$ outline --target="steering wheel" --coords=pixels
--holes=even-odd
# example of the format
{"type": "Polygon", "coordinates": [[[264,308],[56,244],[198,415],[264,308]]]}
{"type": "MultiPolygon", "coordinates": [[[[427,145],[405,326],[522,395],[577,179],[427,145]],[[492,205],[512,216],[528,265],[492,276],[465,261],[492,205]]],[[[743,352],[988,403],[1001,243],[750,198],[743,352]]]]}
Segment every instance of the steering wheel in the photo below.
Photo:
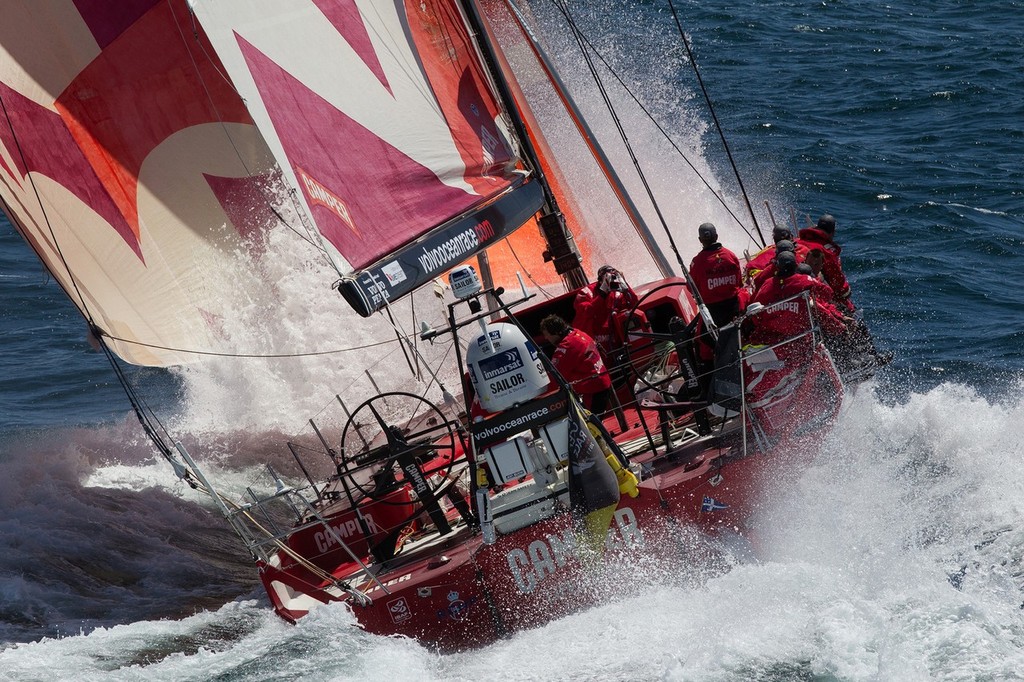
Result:
{"type": "Polygon", "coordinates": [[[418,395],[404,392],[389,392],[377,395],[364,402],[353,411],[342,432],[339,474],[347,478],[353,488],[363,495],[384,504],[401,505],[408,501],[386,499],[389,495],[409,483],[418,499],[434,499],[447,484],[456,454],[458,423],[447,418],[435,404],[418,395]]]}
{"type": "MultiPolygon", "coordinates": [[[[696,380],[695,368],[690,364],[691,360],[684,351],[684,344],[692,340],[694,327],[697,317],[689,324],[683,324],[681,319],[673,317],[668,323],[669,331],[660,333],[650,332],[627,332],[630,336],[648,339],[650,344],[644,344],[642,349],[634,349],[628,341],[624,346],[626,353],[627,362],[643,386],[676,400],[680,397],[677,392],[669,389],[677,380],[685,379],[684,389],[696,380]],[[673,350],[676,352],[677,360],[675,368],[670,371],[663,370],[673,350]],[[641,357],[640,350],[645,354],[641,357]],[[656,356],[652,361],[651,355],[656,356]]],[[[635,314],[652,295],[666,288],[686,286],[679,282],[667,282],[659,285],[646,292],[631,309],[626,324],[626,330],[632,328],[635,320],[639,321],[635,314]]]]}

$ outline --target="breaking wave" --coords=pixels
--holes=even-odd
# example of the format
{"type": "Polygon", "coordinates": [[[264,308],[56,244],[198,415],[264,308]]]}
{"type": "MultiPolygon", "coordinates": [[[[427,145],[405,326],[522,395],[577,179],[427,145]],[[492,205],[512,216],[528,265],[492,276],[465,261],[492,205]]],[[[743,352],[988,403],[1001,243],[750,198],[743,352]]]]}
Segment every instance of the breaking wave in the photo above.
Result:
{"type": "Polygon", "coordinates": [[[115,446],[128,469],[147,470],[146,447],[126,448],[119,429],[68,433],[68,446],[3,463],[3,522],[21,525],[18,534],[7,532],[0,573],[25,575],[2,595],[8,640],[39,639],[0,651],[0,667],[21,680],[74,674],[111,679],[388,679],[397,668],[416,679],[481,679],[498,670],[511,680],[577,679],[651,677],[676,680],[829,678],[850,679],[924,679],[960,669],[966,678],[1010,679],[1024,664],[1024,405],[1018,397],[996,402],[963,385],[945,384],[896,404],[879,398],[879,387],[863,387],[848,403],[836,429],[814,464],[785,487],[772,491],[755,521],[759,559],[672,572],[633,566],[609,580],[607,603],[476,651],[441,657],[408,640],[370,636],[358,630],[345,606],[324,607],[294,627],[279,621],[253,589],[254,571],[194,492],[148,487],[133,490],[77,482],[115,446]],[[56,464],[42,475],[29,463],[42,455],[56,464]],[[40,659],[53,663],[44,677],[37,666],[40,659]]]}

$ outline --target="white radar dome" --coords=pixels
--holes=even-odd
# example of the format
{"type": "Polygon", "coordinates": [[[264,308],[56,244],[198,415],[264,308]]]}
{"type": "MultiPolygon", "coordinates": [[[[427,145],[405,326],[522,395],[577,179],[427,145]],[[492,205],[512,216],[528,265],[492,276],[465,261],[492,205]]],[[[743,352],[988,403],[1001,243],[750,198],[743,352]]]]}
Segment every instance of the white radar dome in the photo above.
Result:
{"type": "Polygon", "coordinates": [[[485,326],[490,340],[483,333],[470,342],[466,357],[466,362],[475,391],[482,407],[489,412],[499,412],[536,397],[544,392],[549,384],[549,376],[533,342],[525,336],[517,326],[509,323],[490,323],[485,326]]]}

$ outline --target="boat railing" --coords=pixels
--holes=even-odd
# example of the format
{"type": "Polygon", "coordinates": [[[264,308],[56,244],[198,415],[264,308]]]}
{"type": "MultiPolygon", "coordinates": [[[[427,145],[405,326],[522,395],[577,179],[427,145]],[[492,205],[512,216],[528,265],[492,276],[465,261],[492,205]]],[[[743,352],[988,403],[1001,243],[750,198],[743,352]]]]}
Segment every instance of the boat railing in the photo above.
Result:
{"type": "Polygon", "coordinates": [[[745,374],[748,369],[756,373],[784,370],[791,375],[806,373],[811,366],[811,355],[824,341],[820,323],[816,315],[814,299],[809,289],[766,306],[748,307],[739,325],[739,342],[738,365],[740,373],[740,384],[744,387],[740,394],[743,429],[742,451],[745,456],[748,451],[747,434],[752,434],[760,451],[768,451],[773,441],[769,436],[757,414],[779,404],[783,404],[792,394],[792,390],[767,395],[752,406],[750,399],[751,385],[761,380],[759,376],[748,381],[745,374]],[[744,345],[742,337],[743,322],[749,320],[755,324],[757,316],[770,313],[774,307],[788,304],[802,300],[803,310],[807,317],[806,326],[774,342],[754,345],[744,345]],[[776,351],[787,349],[780,358],[776,351]]]}
{"type": "MultiPolygon", "coordinates": [[[[675,450],[717,429],[723,429],[730,418],[741,416],[745,432],[748,426],[756,433],[758,429],[755,416],[750,415],[746,402],[749,378],[744,376],[744,363],[769,356],[777,350],[802,344],[815,347],[822,339],[821,329],[813,311],[814,305],[810,292],[801,292],[771,305],[801,302],[808,322],[793,333],[772,343],[755,346],[744,345],[743,330],[771,307],[757,306],[713,334],[704,331],[718,351],[731,332],[736,336],[736,347],[733,354],[717,352],[712,369],[701,371],[688,359],[680,357],[685,342],[700,342],[699,336],[667,341],[663,335],[641,335],[633,341],[631,355],[645,360],[640,368],[631,360],[608,365],[609,374],[634,372],[633,381],[646,369],[655,369],[675,354],[675,372],[685,363],[689,374],[673,376],[671,371],[649,383],[654,393],[663,392],[660,402],[643,401],[637,397],[646,391],[632,387],[626,400],[616,404],[599,416],[605,418],[623,410],[636,415],[635,425],[642,427],[643,435],[638,442],[631,442],[626,446],[631,455],[664,447],[665,451],[675,450]],[[684,380],[692,382],[693,386],[709,386],[698,399],[680,400],[674,395],[678,387],[673,384],[684,380]],[[731,373],[737,378],[731,394],[714,391],[729,383],[726,377],[731,373]],[[658,412],[658,424],[652,428],[644,414],[651,410],[658,412]]],[[[620,434],[627,430],[619,419],[620,434]]]]}
{"type": "Polygon", "coordinates": [[[803,301],[803,308],[807,317],[807,326],[794,334],[766,347],[773,349],[794,343],[803,338],[810,336],[814,343],[820,342],[822,339],[820,326],[814,312],[815,307],[813,298],[810,291],[803,291],[796,294],[766,306],[756,303],[750,305],[740,319],[740,323],[747,320],[753,321],[759,316],[767,313],[777,306],[782,306],[795,301],[803,301]]]}
{"type": "MultiPolygon", "coordinates": [[[[307,556],[289,544],[288,540],[297,533],[319,527],[331,544],[347,554],[352,563],[362,569],[366,575],[372,575],[365,563],[333,525],[320,512],[318,506],[308,497],[311,486],[294,487],[287,484],[269,464],[265,468],[276,486],[271,493],[259,493],[251,485],[246,488],[247,501],[239,502],[225,501],[228,506],[227,519],[255,559],[264,563],[273,563],[275,555],[286,557],[326,583],[333,584],[361,602],[369,598],[317,564],[314,557],[307,556]]],[[[319,501],[322,492],[315,495],[319,501]]]]}
{"type": "Polygon", "coordinates": [[[315,507],[305,495],[310,486],[294,487],[283,481],[270,465],[265,465],[267,472],[276,485],[275,489],[268,493],[259,492],[251,485],[245,488],[246,501],[229,502],[228,518],[234,524],[241,524],[246,530],[242,539],[249,538],[246,543],[251,552],[259,559],[268,560],[272,552],[268,548],[277,549],[277,543],[290,535],[296,530],[317,525],[321,521],[315,517],[303,524],[303,519],[308,517],[308,510],[315,507]]]}

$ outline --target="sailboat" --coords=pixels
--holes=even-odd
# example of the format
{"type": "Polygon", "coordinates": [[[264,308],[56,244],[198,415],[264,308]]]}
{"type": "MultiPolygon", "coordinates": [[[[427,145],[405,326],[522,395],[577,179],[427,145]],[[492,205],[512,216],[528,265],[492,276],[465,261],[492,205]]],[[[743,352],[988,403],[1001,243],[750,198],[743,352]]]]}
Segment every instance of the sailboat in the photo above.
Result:
{"type": "Polygon", "coordinates": [[[807,328],[770,348],[744,346],[744,318],[718,329],[710,319],[680,258],[674,264],[648,226],[518,6],[507,0],[170,0],[141,0],[127,5],[9,2],[0,29],[0,197],[7,215],[85,318],[91,335],[123,379],[122,362],[162,368],[238,352],[231,322],[254,288],[267,286],[266,236],[288,230],[316,251],[335,273],[311,299],[337,291],[360,317],[384,320],[421,381],[356,400],[341,386],[336,404],[345,424],[333,435],[310,420],[320,453],[290,444],[293,468],[267,467],[265,484],[229,495],[202,468],[203,457],[172,436],[125,382],[144,430],[179,478],[209,495],[251,555],[274,610],[290,622],[325,604],[344,602],[367,632],[408,636],[446,651],[481,645],[605,599],[615,568],[653,560],[682,571],[695,559],[691,532],[713,539],[747,537],[747,523],[779,468],[813,453],[839,412],[845,388],[805,298],[791,302],[807,313],[807,328]],[[591,415],[550,361],[538,323],[553,312],[571,321],[575,292],[589,282],[588,196],[573,188],[572,163],[562,159],[536,93],[553,100],[585,146],[635,243],[648,253],[660,276],[635,288],[638,302],[620,321],[623,342],[613,411],[591,415]],[[402,320],[401,302],[423,291],[443,302],[443,318],[402,320]],[[692,350],[702,323],[715,356],[702,377],[692,350]],[[536,290],[543,267],[566,292],[540,302],[536,290]],[[516,270],[531,272],[528,288],[516,270]]]}

